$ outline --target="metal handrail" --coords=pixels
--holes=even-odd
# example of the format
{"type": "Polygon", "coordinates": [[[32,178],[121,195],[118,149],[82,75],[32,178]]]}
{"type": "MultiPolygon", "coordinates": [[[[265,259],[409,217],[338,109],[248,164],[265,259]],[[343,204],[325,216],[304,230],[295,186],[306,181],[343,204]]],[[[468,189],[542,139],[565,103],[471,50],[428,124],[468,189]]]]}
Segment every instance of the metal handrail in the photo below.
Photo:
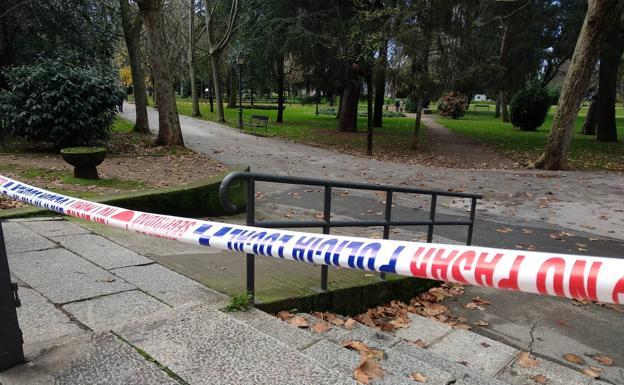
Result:
{"type": "MultiPolygon", "coordinates": [[[[432,242],[434,226],[468,226],[466,245],[470,245],[472,241],[477,200],[483,197],[479,194],[465,193],[422,189],[387,185],[337,181],[313,178],[275,175],[251,172],[234,172],[226,176],[221,183],[219,191],[219,200],[222,207],[226,212],[235,213],[239,211],[239,207],[230,201],[228,193],[233,182],[240,180],[246,181],[246,225],[270,228],[322,228],[324,234],[329,234],[332,227],[383,227],[383,239],[389,239],[391,226],[427,226],[427,242],[432,242]],[[318,186],[324,188],[323,220],[256,221],[255,214],[255,182],[269,182],[295,185],[318,186]],[[382,191],[386,193],[384,220],[331,220],[331,212],[332,188],[340,188],[373,191],[382,191]],[[392,220],[392,203],[394,193],[404,193],[426,195],[432,196],[429,212],[429,218],[425,220],[392,220]],[[451,221],[436,221],[437,200],[438,196],[472,199],[469,220],[451,221]]],[[[253,299],[255,282],[254,254],[247,254],[247,290],[253,299]]],[[[321,290],[327,290],[328,272],[328,266],[324,265],[321,268],[321,290]]],[[[383,272],[380,277],[385,278],[383,272]]]]}

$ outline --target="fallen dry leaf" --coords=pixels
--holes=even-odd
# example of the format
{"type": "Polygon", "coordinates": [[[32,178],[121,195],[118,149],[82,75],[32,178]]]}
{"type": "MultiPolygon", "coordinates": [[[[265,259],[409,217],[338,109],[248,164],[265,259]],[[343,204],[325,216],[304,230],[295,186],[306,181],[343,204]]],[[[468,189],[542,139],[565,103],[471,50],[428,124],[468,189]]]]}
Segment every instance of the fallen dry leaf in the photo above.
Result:
{"type": "Polygon", "coordinates": [[[278,317],[283,321],[285,321],[295,316],[291,313],[287,311],[281,311],[277,313],[277,317],[278,317]]]}
{"type": "Polygon", "coordinates": [[[325,322],[317,322],[311,329],[311,331],[315,333],[322,333],[327,331],[330,330],[330,325],[325,322]]]}
{"type": "Polygon", "coordinates": [[[521,367],[528,368],[535,368],[540,364],[537,360],[533,358],[529,352],[521,352],[518,358],[518,363],[521,367]]]}
{"type": "Polygon", "coordinates": [[[548,379],[547,378],[547,377],[541,374],[533,376],[531,378],[535,383],[540,384],[546,384],[548,379]]]}
{"type": "Polygon", "coordinates": [[[413,344],[421,348],[424,348],[425,344],[425,343],[422,339],[419,339],[412,341],[413,344]]]}
{"type": "Polygon", "coordinates": [[[566,361],[580,365],[585,363],[585,361],[579,356],[574,354],[568,353],[567,353],[563,355],[563,357],[566,361]]]}
{"type": "Polygon", "coordinates": [[[301,328],[307,328],[309,327],[309,323],[308,322],[304,317],[300,316],[295,316],[291,318],[287,321],[292,325],[301,328]]]}
{"type": "Polygon", "coordinates": [[[384,360],[384,352],[380,350],[370,348],[364,343],[360,341],[347,340],[342,343],[342,346],[348,349],[355,350],[360,352],[363,357],[370,358],[380,360],[384,360]]]}
{"type": "Polygon", "coordinates": [[[349,318],[344,324],[345,329],[350,330],[352,330],[354,327],[356,323],[356,320],[349,318]]]}
{"type": "Polygon", "coordinates": [[[371,379],[382,378],[385,374],[383,369],[373,360],[366,357],[362,356],[359,365],[355,368],[354,373],[354,378],[358,383],[365,384],[369,384],[371,379]]]}
{"type": "Polygon", "coordinates": [[[590,356],[594,359],[603,365],[608,366],[612,366],[614,362],[613,358],[607,356],[599,353],[595,353],[597,354],[590,356]]]}
{"type": "Polygon", "coordinates": [[[459,323],[454,325],[453,324],[453,328],[465,330],[471,330],[472,328],[472,327],[466,324],[459,323]]]}
{"type": "Polygon", "coordinates": [[[414,372],[409,375],[409,377],[410,379],[416,382],[422,383],[426,383],[427,381],[427,377],[422,374],[418,372],[414,372]]]}
{"type": "Polygon", "coordinates": [[[582,373],[592,378],[596,378],[600,376],[600,372],[597,371],[592,369],[593,368],[586,368],[582,370],[582,373]]]}
{"type": "Polygon", "coordinates": [[[468,309],[484,310],[484,307],[480,306],[476,303],[475,302],[471,302],[464,305],[464,307],[468,309]]]}
{"type": "Polygon", "coordinates": [[[484,320],[480,320],[473,323],[477,326],[485,327],[489,326],[489,323],[486,321],[484,320]]]}
{"type": "Polygon", "coordinates": [[[491,302],[487,300],[483,299],[482,299],[478,296],[473,298],[472,297],[472,301],[478,304],[483,305],[491,305],[491,302]]]}
{"type": "Polygon", "coordinates": [[[513,229],[512,229],[508,227],[504,227],[496,229],[496,231],[502,233],[506,233],[513,232],[513,229]]]}

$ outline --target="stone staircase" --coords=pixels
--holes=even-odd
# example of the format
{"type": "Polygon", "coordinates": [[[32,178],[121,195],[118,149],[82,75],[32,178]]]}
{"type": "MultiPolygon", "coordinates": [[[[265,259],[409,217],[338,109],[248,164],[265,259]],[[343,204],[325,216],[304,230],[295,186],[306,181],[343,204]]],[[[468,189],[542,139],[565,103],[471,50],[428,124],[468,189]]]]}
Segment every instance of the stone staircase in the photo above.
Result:
{"type": "Polygon", "coordinates": [[[568,367],[539,358],[535,367],[529,368],[522,366],[518,359],[521,352],[510,346],[466,330],[452,328],[444,324],[416,315],[410,314],[411,322],[406,329],[397,329],[394,335],[356,323],[351,330],[327,322],[329,330],[318,333],[313,332],[311,327],[322,320],[308,314],[297,314],[307,320],[310,328],[299,328],[254,308],[248,312],[231,314],[231,316],[299,351],[323,367],[333,369],[347,377],[353,378],[353,373],[360,361],[359,352],[342,347],[345,341],[361,341],[371,348],[384,351],[384,359],[378,363],[387,372],[383,378],[372,380],[371,384],[417,384],[409,376],[416,371],[424,376],[427,384],[499,385],[510,384],[534,385],[542,383],[554,385],[607,385],[602,381],[596,380],[568,367]],[[424,343],[424,348],[414,344],[418,340],[424,343]]]}

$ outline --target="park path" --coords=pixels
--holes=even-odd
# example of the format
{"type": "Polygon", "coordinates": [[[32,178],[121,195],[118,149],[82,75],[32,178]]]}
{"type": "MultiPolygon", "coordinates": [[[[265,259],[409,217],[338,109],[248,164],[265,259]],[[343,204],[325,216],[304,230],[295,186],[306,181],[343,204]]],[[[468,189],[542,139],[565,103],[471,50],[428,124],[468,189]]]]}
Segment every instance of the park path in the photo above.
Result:
{"type": "MultiPolygon", "coordinates": [[[[226,164],[250,164],[253,171],[292,175],[300,175],[354,181],[384,183],[434,189],[483,193],[484,199],[479,203],[478,216],[502,223],[535,225],[557,229],[567,229],[624,241],[624,175],[615,173],[570,171],[556,172],[529,170],[503,170],[499,169],[479,170],[443,168],[399,163],[349,155],[274,138],[252,136],[223,125],[180,115],[180,121],[187,146],[205,153],[226,164]]],[[[134,104],[125,103],[122,117],[131,121],[135,119],[134,104]]],[[[149,108],[149,121],[154,131],[158,120],[157,111],[149,108]]],[[[476,152],[471,156],[481,156],[481,152],[476,152]]]]}

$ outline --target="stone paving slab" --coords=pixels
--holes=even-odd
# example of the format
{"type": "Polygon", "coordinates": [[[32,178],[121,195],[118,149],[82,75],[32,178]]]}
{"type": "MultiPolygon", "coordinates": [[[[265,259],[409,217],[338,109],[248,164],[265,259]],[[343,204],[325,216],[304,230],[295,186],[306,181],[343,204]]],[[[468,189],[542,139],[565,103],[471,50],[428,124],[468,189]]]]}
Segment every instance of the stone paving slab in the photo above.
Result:
{"type": "Polygon", "coordinates": [[[273,316],[255,308],[244,312],[233,312],[228,315],[252,327],[281,341],[298,350],[302,350],[314,344],[323,337],[320,335],[315,335],[286,323],[273,316]]]}
{"type": "Polygon", "coordinates": [[[4,236],[6,249],[8,254],[21,253],[19,252],[42,250],[57,247],[57,245],[28,228],[24,227],[22,223],[10,222],[5,222],[1,223],[4,236]]]}
{"type": "Polygon", "coordinates": [[[125,291],[136,289],[134,285],[125,282],[99,267],[64,249],[52,249],[48,250],[27,252],[9,255],[9,263],[12,270],[20,279],[54,303],[59,304],[125,291]]]}
{"type": "Polygon", "coordinates": [[[4,385],[152,385],[180,385],[177,381],[171,378],[154,364],[144,359],[130,346],[109,332],[91,333],[86,337],[76,339],[70,343],[52,348],[31,362],[0,373],[0,382],[4,385]]]}
{"type": "Polygon", "coordinates": [[[579,372],[562,366],[552,362],[537,358],[539,365],[535,368],[525,368],[516,363],[505,368],[496,378],[500,379],[513,385],[534,385],[537,383],[531,378],[539,375],[544,375],[547,379],[547,384],[552,385],[589,385],[593,379],[579,372]]]}
{"type": "Polygon", "coordinates": [[[207,288],[199,283],[164,267],[158,264],[150,264],[152,265],[129,267],[116,269],[111,272],[122,278],[126,281],[139,287],[144,291],[164,302],[172,306],[177,306],[189,303],[198,302],[220,304],[227,302],[228,296],[207,288]]]}
{"type": "Polygon", "coordinates": [[[62,220],[62,218],[50,218],[46,220],[27,221],[21,222],[22,225],[32,230],[45,237],[50,237],[81,234],[89,233],[89,230],[68,221],[62,220]]]}
{"type": "Polygon", "coordinates": [[[395,335],[399,338],[410,341],[422,340],[427,345],[449,333],[453,330],[450,326],[415,314],[408,314],[410,321],[407,328],[400,328],[395,330],[395,335]]]}
{"type": "Polygon", "coordinates": [[[158,313],[169,311],[171,308],[165,304],[137,290],[133,290],[92,299],[68,304],[62,307],[79,321],[93,330],[108,330],[142,318],[147,316],[151,316],[158,313]]]}
{"type": "Polygon", "coordinates": [[[470,367],[481,371],[487,376],[494,376],[520,352],[515,349],[504,344],[468,331],[458,329],[439,340],[429,347],[428,350],[439,354],[470,367]]]}
{"type": "Polygon", "coordinates": [[[71,321],[69,317],[33,289],[20,287],[19,294],[22,304],[17,310],[18,318],[24,341],[24,351],[28,360],[40,350],[52,346],[60,338],[65,338],[78,336],[87,332],[71,321]]]}
{"type": "Polygon", "coordinates": [[[186,307],[167,320],[158,320],[147,324],[119,330],[120,334],[132,344],[146,352],[190,383],[195,385],[208,384],[265,384],[269,385],[280,384],[355,384],[353,380],[334,371],[323,368],[307,359],[305,355],[275,339],[253,329],[219,311],[205,306],[186,307]]]}
{"type": "Polygon", "coordinates": [[[402,341],[385,351],[390,359],[394,357],[403,357],[424,362],[432,366],[450,373],[455,376],[457,380],[456,385],[508,385],[504,382],[494,378],[489,378],[482,372],[478,370],[451,360],[439,354],[433,353],[427,349],[420,348],[411,343],[402,341]]]}
{"type": "Polygon", "coordinates": [[[65,248],[102,267],[106,269],[110,269],[152,263],[153,261],[98,235],[92,234],[79,234],[56,237],[52,239],[58,242],[65,248]]]}

